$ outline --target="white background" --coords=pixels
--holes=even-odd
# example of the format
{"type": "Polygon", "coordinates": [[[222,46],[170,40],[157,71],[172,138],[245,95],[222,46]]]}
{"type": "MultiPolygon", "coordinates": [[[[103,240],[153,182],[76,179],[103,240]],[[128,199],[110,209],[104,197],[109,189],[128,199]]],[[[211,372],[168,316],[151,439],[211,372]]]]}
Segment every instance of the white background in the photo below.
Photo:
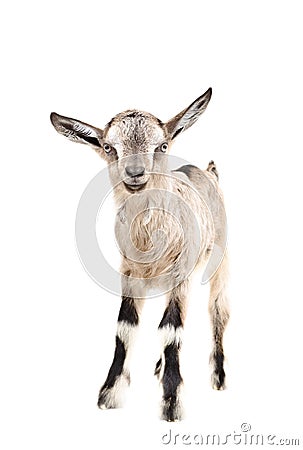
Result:
{"type": "MultiPolygon", "coordinates": [[[[2,259],[0,332],[1,338],[0,446],[4,449],[68,449],[165,448],[160,438],[171,429],[174,433],[235,434],[244,422],[251,424],[252,433],[275,434],[281,438],[302,437],[302,206],[302,116],[303,94],[302,45],[303,39],[301,1],[110,1],[30,1],[11,2],[2,8],[1,43],[1,255],[2,259]],[[157,328],[163,306],[160,301],[148,301],[142,321],[142,332],[134,352],[132,382],[127,405],[123,410],[99,411],[96,406],[97,395],[112,360],[119,300],[99,288],[86,274],[78,258],[74,240],[74,224],[77,205],[84,188],[104,164],[90,148],[71,143],[56,134],[48,119],[51,110],[102,127],[116,113],[132,107],[149,111],[163,120],[169,119],[203,93],[210,85],[213,89],[213,97],[206,112],[192,128],[178,138],[172,152],[204,168],[210,159],[216,160],[225,197],[229,224],[229,249],[231,260],[230,304],[232,317],[226,334],[228,391],[212,392],[209,381],[208,357],[210,350],[210,333],[207,312],[208,289],[197,282],[192,291],[183,352],[183,376],[185,381],[187,418],[183,423],[169,425],[157,419],[158,388],[152,374],[156,357],[157,328]]],[[[175,447],[185,448],[178,436],[175,447]]],[[[112,234],[104,223],[104,233],[112,234]]]]}

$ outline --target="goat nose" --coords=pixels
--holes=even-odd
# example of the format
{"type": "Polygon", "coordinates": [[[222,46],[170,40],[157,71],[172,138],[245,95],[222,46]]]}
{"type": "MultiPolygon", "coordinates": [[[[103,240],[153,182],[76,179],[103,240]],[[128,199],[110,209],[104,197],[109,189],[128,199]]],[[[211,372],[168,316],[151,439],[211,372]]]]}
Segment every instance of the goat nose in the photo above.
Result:
{"type": "Polygon", "coordinates": [[[131,177],[139,177],[144,175],[145,169],[143,166],[126,166],[125,169],[127,175],[131,177]]]}

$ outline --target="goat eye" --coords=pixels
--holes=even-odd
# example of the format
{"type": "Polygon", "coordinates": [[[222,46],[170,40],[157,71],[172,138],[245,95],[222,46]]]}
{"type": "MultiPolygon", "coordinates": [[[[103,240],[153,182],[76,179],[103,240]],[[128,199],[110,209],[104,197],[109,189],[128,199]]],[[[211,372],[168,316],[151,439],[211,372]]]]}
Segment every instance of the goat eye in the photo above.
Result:
{"type": "Polygon", "coordinates": [[[106,143],[103,145],[104,152],[105,151],[107,153],[109,153],[111,150],[112,149],[110,145],[106,143]]]}
{"type": "Polygon", "coordinates": [[[162,152],[166,152],[168,148],[168,144],[167,143],[163,143],[161,146],[161,150],[162,152]]]}

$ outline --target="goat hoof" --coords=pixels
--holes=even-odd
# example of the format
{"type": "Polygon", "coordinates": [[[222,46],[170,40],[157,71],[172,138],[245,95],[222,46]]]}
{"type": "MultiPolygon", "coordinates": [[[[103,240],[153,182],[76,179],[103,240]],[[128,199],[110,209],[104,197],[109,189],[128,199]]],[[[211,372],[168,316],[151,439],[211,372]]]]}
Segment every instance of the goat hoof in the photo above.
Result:
{"type": "Polygon", "coordinates": [[[125,389],[129,386],[130,382],[130,376],[128,371],[124,370],[116,379],[114,385],[109,387],[107,383],[102,386],[100,390],[97,404],[100,409],[113,409],[120,408],[123,406],[125,398],[125,389]]]}
{"type": "Polygon", "coordinates": [[[220,373],[220,375],[216,373],[213,374],[212,377],[211,383],[214,390],[220,391],[225,390],[225,376],[224,372],[222,373],[220,373]]]}
{"type": "Polygon", "coordinates": [[[110,404],[109,403],[105,398],[99,398],[97,404],[98,408],[102,410],[112,409],[116,407],[115,406],[110,404]]]}
{"type": "Polygon", "coordinates": [[[218,391],[222,391],[226,388],[223,386],[219,386],[215,384],[212,386],[213,389],[218,391]]]}
{"type": "Polygon", "coordinates": [[[120,407],[112,402],[107,401],[103,399],[100,400],[99,399],[97,405],[99,409],[103,410],[114,409],[118,408],[120,407]]]}
{"type": "Polygon", "coordinates": [[[177,422],[182,420],[183,418],[183,408],[182,408],[180,400],[171,397],[167,399],[163,399],[161,409],[162,410],[161,415],[161,419],[166,421],[169,422],[177,422]]]}
{"type": "Polygon", "coordinates": [[[108,409],[106,405],[104,404],[99,404],[98,402],[98,405],[99,409],[104,410],[108,409]]]}
{"type": "Polygon", "coordinates": [[[110,389],[106,389],[102,390],[102,388],[99,394],[97,405],[101,410],[114,409],[119,407],[119,406],[114,398],[110,389]]]}

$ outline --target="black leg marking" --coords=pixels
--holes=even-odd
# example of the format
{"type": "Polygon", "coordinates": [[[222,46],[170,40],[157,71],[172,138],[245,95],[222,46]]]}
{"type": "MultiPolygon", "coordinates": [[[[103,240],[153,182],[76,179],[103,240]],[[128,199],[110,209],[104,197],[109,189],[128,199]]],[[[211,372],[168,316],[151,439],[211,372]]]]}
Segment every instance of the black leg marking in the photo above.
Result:
{"type": "Polygon", "coordinates": [[[124,390],[130,383],[130,377],[126,360],[128,351],[132,341],[132,336],[139,322],[139,318],[136,306],[135,299],[123,296],[118,318],[118,322],[115,351],[113,360],[105,382],[100,390],[98,400],[98,405],[101,409],[116,408],[122,406],[122,399],[124,390]]]}
{"type": "Polygon", "coordinates": [[[113,361],[111,366],[106,380],[103,387],[106,388],[111,388],[113,387],[118,376],[121,375],[123,368],[124,360],[125,362],[126,352],[125,347],[123,343],[117,335],[116,337],[116,346],[113,361]]]}
{"type": "Polygon", "coordinates": [[[132,325],[138,325],[139,319],[134,299],[130,297],[126,297],[122,296],[122,301],[119,313],[118,320],[119,321],[123,321],[127,322],[132,325]]]}
{"type": "Polygon", "coordinates": [[[159,378],[162,366],[162,357],[161,357],[156,364],[155,371],[154,370],[154,375],[158,377],[159,378]]]}
{"type": "Polygon", "coordinates": [[[182,379],[179,368],[179,347],[175,344],[170,344],[164,349],[165,363],[164,373],[162,378],[163,390],[162,415],[163,420],[172,421],[180,420],[182,417],[182,413],[178,397],[178,389],[182,382],[182,379]]]}
{"type": "Polygon", "coordinates": [[[130,380],[129,373],[123,370],[123,368],[126,356],[126,350],[124,345],[120,338],[116,335],[116,346],[113,361],[111,366],[107,377],[105,382],[100,390],[98,398],[98,404],[99,408],[103,409],[120,407],[120,405],[113,390],[116,387],[117,381],[123,377],[126,384],[130,384],[130,380]]]}
{"type": "Polygon", "coordinates": [[[212,326],[213,340],[213,349],[210,360],[212,367],[212,385],[213,389],[220,390],[225,390],[225,382],[224,359],[225,361],[223,346],[223,336],[226,325],[229,317],[229,313],[225,297],[220,292],[220,296],[216,296],[214,301],[211,301],[211,305],[210,309],[212,326]]]}
{"type": "Polygon", "coordinates": [[[213,364],[213,371],[212,380],[213,388],[217,390],[223,390],[225,387],[225,382],[224,359],[224,355],[222,343],[223,336],[223,332],[224,328],[223,329],[220,316],[217,312],[217,307],[214,317],[213,331],[214,347],[212,356],[213,364]]]}
{"type": "Polygon", "coordinates": [[[169,398],[174,396],[177,388],[182,382],[182,378],[180,374],[179,365],[179,350],[177,344],[170,344],[165,348],[164,352],[166,365],[166,369],[163,376],[163,389],[164,393],[163,396],[165,400],[169,399],[169,398]]]}
{"type": "Polygon", "coordinates": [[[215,350],[214,355],[213,353],[214,364],[213,383],[213,387],[218,390],[224,389],[225,385],[225,381],[224,360],[224,355],[223,350],[215,350]]]}
{"type": "Polygon", "coordinates": [[[168,304],[166,308],[162,319],[159,325],[159,330],[163,337],[163,355],[156,365],[155,374],[159,376],[163,365],[163,375],[161,381],[163,389],[161,419],[169,421],[176,421],[182,419],[182,409],[179,395],[180,387],[182,383],[182,379],[179,366],[179,353],[181,346],[181,332],[183,328],[183,303],[180,299],[182,292],[184,296],[185,285],[178,287],[171,292],[168,304]]]}
{"type": "Polygon", "coordinates": [[[178,302],[174,300],[171,300],[165,311],[162,319],[159,325],[159,330],[167,325],[175,326],[174,327],[176,328],[182,326],[181,314],[181,310],[180,306],[178,302]]]}

